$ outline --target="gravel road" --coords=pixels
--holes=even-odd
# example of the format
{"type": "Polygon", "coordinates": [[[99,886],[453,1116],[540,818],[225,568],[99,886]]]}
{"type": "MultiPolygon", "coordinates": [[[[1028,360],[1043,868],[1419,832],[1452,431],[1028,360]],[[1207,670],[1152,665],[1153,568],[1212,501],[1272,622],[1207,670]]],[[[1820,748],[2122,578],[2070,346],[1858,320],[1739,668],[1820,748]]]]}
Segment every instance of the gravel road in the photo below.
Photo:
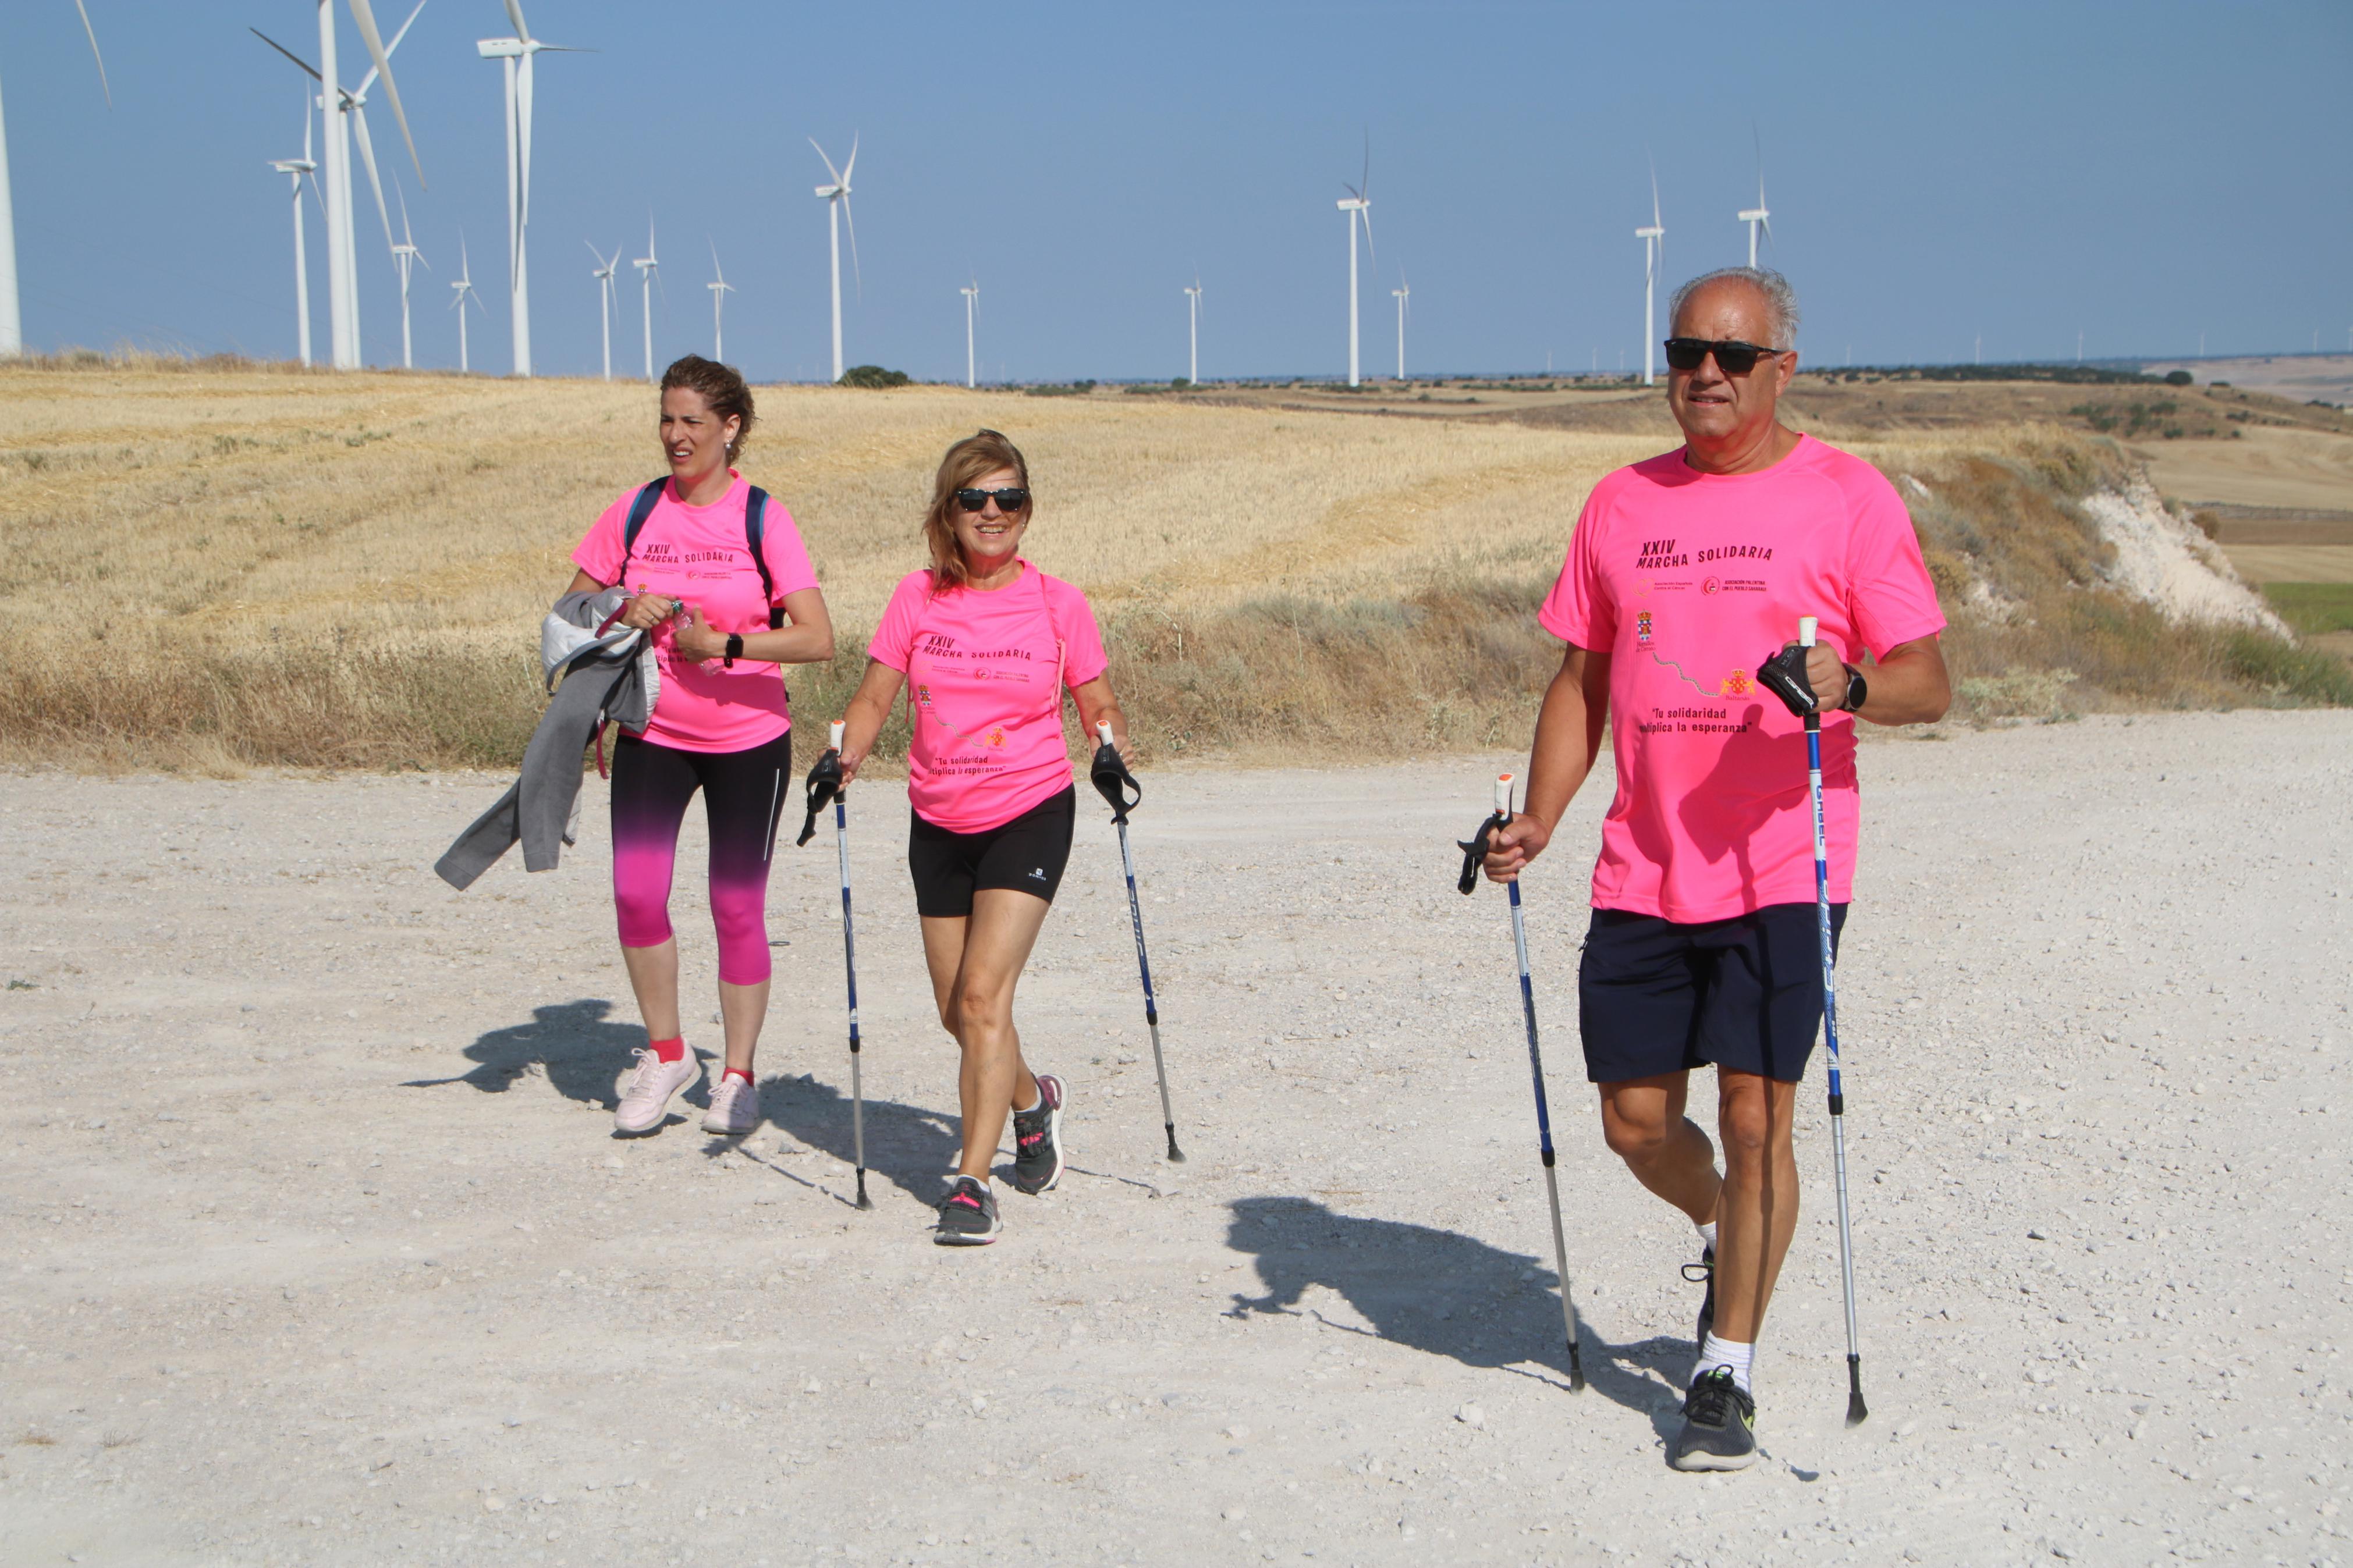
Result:
{"type": "MultiPolygon", "coordinates": [[[[1497,758],[1363,770],[1159,776],[1134,834],[1187,1164],[1166,1164],[1113,838],[1092,808],[1022,999],[1031,1059],[1070,1080],[1071,1174],[1044,1199],[1010,1193],[999,1246],[940,1250],[924,1229],[953,1148],[953,1052],[932,1016],[902,863],[903,796],[877,784],[853,798],[873,1213],[853,1211],[834,854],[780,843],[771,900],[778,972],[758,1133],[733,1144],[680,1121],[639,1142],[609,1137],[610,1098],[639,1032],[612,941],[600,784],[584,846],[551,876],[504,864],[464,896],[433,879],[430,860],[503,782],[487,777],[0,778],[0,838],[17,884],[0,918],[0,1560],[12,1563],[1664,1563],[2345,1562],[2353,1201],[2345,1184],[2353,934],[2353,714],[2243,712],[2102,720],[1868,745],[1864,863],[1841,978],[1869,1423],[1847,1430],[1825,1113],[1805,1096],[1806,1216],[1758,1356],[1762,1461],[1736,1477],[1678,1476],[1662,1458],[1691,1357],[1690,1233],[1602,1148],[1575,1041],[1573,978],[1598,790],[1528,881],[1527,900],[1589,1391],[1569,1394],[1503,896],[1456,897],[1453,839],[1476,825],[1497,758]]],[[[714,978],[698,874],[676,903],[694,995],[714,978]]]]}

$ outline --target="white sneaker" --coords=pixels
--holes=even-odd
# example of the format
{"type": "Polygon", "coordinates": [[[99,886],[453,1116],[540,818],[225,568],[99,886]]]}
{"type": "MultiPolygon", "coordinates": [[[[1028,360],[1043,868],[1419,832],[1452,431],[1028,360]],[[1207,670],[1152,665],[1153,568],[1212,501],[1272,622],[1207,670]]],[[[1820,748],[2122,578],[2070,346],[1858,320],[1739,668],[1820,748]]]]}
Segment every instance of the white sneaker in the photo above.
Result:
{"type": "Polygon", "coordinates": [[[621,1094],[615,1118],[616,1131],[628,1135],[641,1135],[658,1130],[666,1120],[670,1100],[680,1091],[693,1085],[702,1076],[702,1065],[690,1046],[676,1062],[662,1062],[649,1046],[634,1052],[640,1064],[621,1094]]]}
{"type": "Polygon", "coordinates": [[[760,1098],[756,1084],[729,1073],[723,1073],[717,1087],[711,1093],[709,1109],[700,1126],[704,1132],[721,1136],[743,1136],[754,1131],[760,1121],[760,1098]]]}

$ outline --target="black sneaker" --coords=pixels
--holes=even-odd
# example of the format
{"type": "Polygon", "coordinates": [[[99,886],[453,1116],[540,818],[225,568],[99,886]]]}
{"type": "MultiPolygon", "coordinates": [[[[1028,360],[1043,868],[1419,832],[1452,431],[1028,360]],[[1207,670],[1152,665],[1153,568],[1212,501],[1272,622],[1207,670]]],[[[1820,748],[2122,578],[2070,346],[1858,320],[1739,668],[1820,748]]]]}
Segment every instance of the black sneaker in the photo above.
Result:
{"type": "Polygon", "coordinates": [[[1746,1468],[1756,1460],[1757,1450],[1754,1434],[1755,1401],[1736,1385],[1730,1369],[1719,1366],[1694,1382],[1684,1405],[1684,1423],[1670,1451],[1670,1466],[1681,1471],[1729,1471],[1746,1468]]]}
{"type": "Polygon", "coordinates": [[[1697,1319],[1694,1342],[1695,1347],[1703,1349],[1714,1325],[1715,1300],[1713,1268],[1715,1254],[1713,1247],[1706,1247],[1700,1263],[1683,1265],[1682,1275],[1687,1282],[1705,1282],[1706,1289],[1697,1319]]]}
{"type": "Polygon", "coordinates": [[[1036,1195],[1055,1187],[1065,1167],[1059,1135],[1065,1095],[1061,1080],[1050,1075],[1037,1075],[1040,1101],[1030,1110],[1016,1110],[1013,1115],[1016,1152],[1012,1179],[1017,1188],[1026,1194],[1036,1195]]]}
{"type": "Polygon", "coordinates": [[[973,1177],[959,1175],[938,1206],[939,1215],[934,1233],[934,1243],[944,1246],[977,1246],[992,1244],[1001,1230],[997,1204],[989,1186],[973,1177]]]}

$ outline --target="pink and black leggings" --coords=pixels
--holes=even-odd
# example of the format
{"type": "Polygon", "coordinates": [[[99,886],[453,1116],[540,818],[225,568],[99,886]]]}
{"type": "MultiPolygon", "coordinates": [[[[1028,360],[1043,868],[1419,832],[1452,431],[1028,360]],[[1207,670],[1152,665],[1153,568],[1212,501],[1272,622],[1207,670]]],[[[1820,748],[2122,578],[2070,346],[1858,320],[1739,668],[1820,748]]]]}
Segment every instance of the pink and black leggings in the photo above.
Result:
{"type": "Polygon", "coordinates": [[[765,902],[776,829],[791,783],[790,732],[741,752],[712,753],[675,749],[622,733],[615,748],[610,793],[614,878],[619,940],[624,947],[658,946],[673,936],[668,908],[678,837],[688,804],[699,787],[704,795],[709,840],[709,897],[717,937],[719,978],[725,984],[750,986],[770,979],[771,961],[765,923],[765,902]]]}

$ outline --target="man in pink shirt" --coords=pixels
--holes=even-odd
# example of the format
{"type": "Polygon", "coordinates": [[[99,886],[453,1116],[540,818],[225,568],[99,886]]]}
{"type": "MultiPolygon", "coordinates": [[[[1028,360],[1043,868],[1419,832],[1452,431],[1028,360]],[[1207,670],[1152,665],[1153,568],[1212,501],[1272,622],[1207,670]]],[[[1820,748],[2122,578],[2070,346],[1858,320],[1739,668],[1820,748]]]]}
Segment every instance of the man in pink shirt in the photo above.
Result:
{"type": "Polygon", "coordinates": [[[1833,931],[1842,926],[1852,889],[1859,815],[1852,719],[1889,725],[1933,721],[1947,710],[1950,688],[1936,637],[1945,625],[1908,515],[1892,486],[1870,465],[1780,424],[1776,404],[1797,371],[1795,295],[1778,273],[1737,267],[1687,282],[1672,300],[1667,396],[1686,445],[1603,479],[1580,513],[1562,574],[1538,620],[1568,645],[1539,711],[1525,811],[1494,834],[1485,867],[1492,879],[1510,881],[1538,855],[1594,762],[1607,721],[1618,778],[1592,879],[1593,916],[1579,968],[1580,1033],[1608,1142],[1645,1187],[1685,1213],[1701,1234],[1699,1355],[1671,1463],[1683,1469],[1739,1469],[1755,1459],[1752,1350],[1798,1218],[1798,1179],[1791,1136],[1795,1097],[1823,1016],[1803,725],[1756,682],[1757,666],[1790,641],[1801,615],[1820,620],[1807,674],[1820,700],[1833,931]],[[1707,1135],[1684,1114],[1690,1070],[1715,1066],[1724,1172],[1707,1135]]]}

